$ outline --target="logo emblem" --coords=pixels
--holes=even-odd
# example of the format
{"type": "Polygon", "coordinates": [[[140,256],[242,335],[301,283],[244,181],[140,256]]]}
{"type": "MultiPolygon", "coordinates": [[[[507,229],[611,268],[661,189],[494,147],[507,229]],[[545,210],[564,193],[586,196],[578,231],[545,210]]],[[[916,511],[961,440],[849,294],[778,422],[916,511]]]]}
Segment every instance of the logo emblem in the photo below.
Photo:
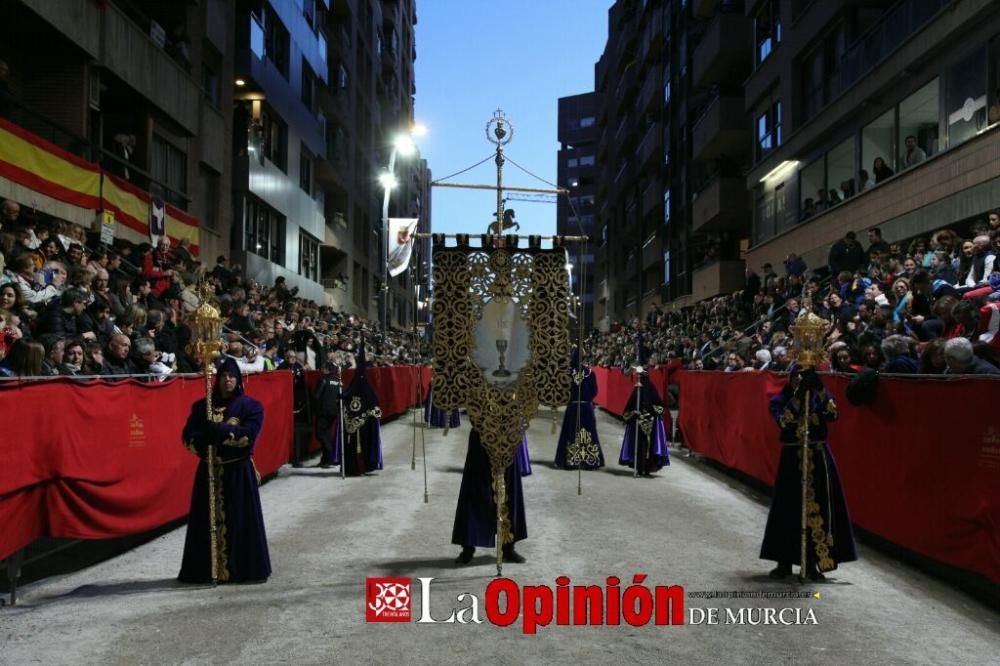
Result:
{"type": "Polygon", "coordinates": [[[411,583],[409,578],[366,578],[366,622],[411,622],[411,583]]]}

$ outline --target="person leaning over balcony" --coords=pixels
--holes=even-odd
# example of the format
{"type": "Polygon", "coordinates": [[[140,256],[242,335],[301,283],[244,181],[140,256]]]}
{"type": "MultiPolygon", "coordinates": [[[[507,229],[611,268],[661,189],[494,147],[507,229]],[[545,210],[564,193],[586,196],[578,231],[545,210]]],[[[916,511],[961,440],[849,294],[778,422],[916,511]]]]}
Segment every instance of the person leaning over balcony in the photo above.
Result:
{"type": "Polygon", "coordinates": [[[906,153],[903,156],[904,168],[909,168],[918,164],[925,160],[927,156],[924,150],[919,147],[915,136],[911,135],[905,138],[906,153]]]}

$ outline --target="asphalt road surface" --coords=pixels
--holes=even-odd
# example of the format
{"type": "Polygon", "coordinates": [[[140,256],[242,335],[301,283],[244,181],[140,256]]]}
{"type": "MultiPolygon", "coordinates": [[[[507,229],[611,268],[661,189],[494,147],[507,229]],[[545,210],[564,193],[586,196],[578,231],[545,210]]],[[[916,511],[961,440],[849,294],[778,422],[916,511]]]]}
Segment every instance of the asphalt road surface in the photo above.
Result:
{"type": "MultiPolygon", "coordinates": [[[[861,546],[861,561],[843,566],[823,585],[772,581],[765,575],[772,565],[757,558],[767,510],[766,500],[682,457],[652,479],[633,479],[630,471],[615,465],[583,475],[583,493],[577,494],[578,473],[551,469],[556,440],[548,417],[536,418],[528,435],[535,474],[524,479],[529,539],[517,546],[528,562],[505,565],[503,573],[523,585],[554,585],[557,576],[568,575],[573,585],[603,584],[608,576],[620,576],[623,590],[637,573],[647,574],[646,585],[681,585],[686,589],[685,620],[700,619],[717,607],[720,623],[676,626],[541,626],[534,635],[523,634],[521,620],[508,627],[492,626],[485,614],[486,587],[496,575],[492,554],[480,551],[471,566],[455,567],[450,535],[469,428],[463,415],[463,426],[444,437],[441,430],[417,430],[426,435],[429,502],[424,502],[421,457],[410,470],[413,428],[408,417],[384,426],[385,469],[376,476],[342,480],[337,470],[285,468],[261,489],[274,574],[265,585],[192,588],[176,583],[185,530],[177,529],[127,553],[84,570],[28,585],[15,608],[0,608],[0,664],[327,663],[447,664],[490,661],[499,664],[539,663],[982,664],[1000,661],[1000,613],[881,553],[861,546]],[[365,577],[412,577],[414,621],[422,609],[417,577],[433,577],[431,615],[439,621],[472,602],[461,593],[478,595],[481,623],[365,623],[365,577]],[[801,621],[812,615],[816,624],[747,624],[765,608],[797,610],[801,621]],[[807,598],[703,598],[698,592],[808,592],[807,598]]],[[[599,433],[607,459],[617,461],[623,426],[602,415],[599,433]]]]}

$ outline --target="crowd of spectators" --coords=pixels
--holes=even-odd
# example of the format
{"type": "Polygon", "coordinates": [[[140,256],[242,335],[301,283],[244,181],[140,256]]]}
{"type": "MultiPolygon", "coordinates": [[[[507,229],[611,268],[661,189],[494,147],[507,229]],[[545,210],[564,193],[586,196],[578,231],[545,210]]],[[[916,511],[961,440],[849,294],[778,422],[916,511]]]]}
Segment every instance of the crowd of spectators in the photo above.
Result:
{"type": "Polygon", "coordinates": [[[1000,374],[1000,260],[1000,212],[991,212],[986,219],[958,231],[947,229],[903,243],[886,243],[877,227],[867,231],[867,248],[850,232],[831,246],[827,265],[811,271],[800,256],[788,255],[781,274],[767,263],[758,271],[748,270],[745,289],[668,312],[655,307],[645,318],[613,323],[608,333],[593,332],[584,344],[594,365],[626,368],[636,363],[636,337],[641,331],[649,365],[673,363],[692,369],[735,371],[785,370],[793,358],[791,326],[805,309],[831,322],[826,339],[828,361],[823,369],[855,374],[867,368],[889,373],[952,374],[1000,374]]]}
{"type": "Polygon", "coordinates": [[[155,246],[118,241],[110,248],[75,224],[52,219],[40,220],[22,213],[19,203],[6,199],[0,207],[0,376],[105,376],[142,375],[154,377],[199,371],[189,348],[192,333],[184,321],[200,303],[199,285],[208,285],[224,316],[227,339],[226,354],[233,356],[247,373],[286,367],[321,368],[327,360],[348,368],[364,334],[370,365],[410,364],[422,360],[410,336],[394,331],[383,332],[378,325],[297,296],[281,276],[269,287],[244,279],[241,268],[221,256],[209,268],[192,255],[187,241],[173,247],[166,238],[155,246]]]}
{"type": "MultiPolygon", "coordinates": [[[[17,202],[5,199],[0,206],[0,376],[102,375],[160,375],[199,371],[189,349],[191,333],[185,321],[200,302],[199,285],[210,285],[226,322],[227,352],[249,373],[295,366],[319,368],[330,359],[347,368],[364,334],[370,364],[380,366],[426,362],[425,347],[403,332],[381,331],[378,325],[300,297],[280,277],[269,287],[244,279],[241,268],[220,255],[211,269],[194,257],[185,241],[174,247],[165,239],[155,246],[118,241],[110,248],[72,223],[24,216],[17,202]]],[[[698,370],[785,370],[792,357],[792,324],[805,309],[832,322],[827,337],[828,369],[855,374],[866,367],[892,373],[1000,373],[1000,261],[1000,212],[958,233],[950,228],[902,244],[885,242],[877,228],[867,230],[867,249],[851,231],[831,246],[827,265],[811,271],[801,257],[789,254],[780,273],[766,263],[759,272],[748,269],[745,289],[677,310],[652,309],[644,319],[615,323],[607,333],[593,332],[583,345],[592,365],[627,368],[636,362],[636,337],[641,331],[650,366],[670,363],[698,370]]]]}

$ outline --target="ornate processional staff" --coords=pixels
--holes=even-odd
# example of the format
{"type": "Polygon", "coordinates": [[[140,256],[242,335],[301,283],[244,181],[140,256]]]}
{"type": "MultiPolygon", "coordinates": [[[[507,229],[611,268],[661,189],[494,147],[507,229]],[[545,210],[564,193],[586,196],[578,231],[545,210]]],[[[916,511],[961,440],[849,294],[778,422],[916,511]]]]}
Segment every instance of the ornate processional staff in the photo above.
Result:
{"type": "MultiPolygon", "coordinates": [[[[806,579],[809,515],[818,512],[819,508],[816,503],[812,477],[814,468],[813,453],[810,443],[810,423],[813,392],[807,388],[803,391],[802,410],[797,432],[800,439],[801,492],[800,581],[804,583],[806,579]]],[[[809,311],[799,316],[795,323],[789,329],[794,337],[796,361],[803,369],[813,369],[823,358],[823,342],[829,326],[827,321],[809,311]]]]}
{"type": "MultiPolygon", "coordinates": [[[[205,283],[200,290],[202,303],[189,318],[189,323],[192,333],[193,350],[201,361],[205,385],[206,404],[205,409],[207,419],[213,422],[222,422],[222,413],[216,415],[212,405],[213,389],[214,360],[221,354],[223,322],[219,310],[209,303],[210,287],[205,283]]],[[[218,513],[221,497],[218,491],[217,465],[215,444],[208,444],[206,455],[206,467],[208,488],[210,544],[210,563],[212,584],[216,585],[219,579],[220,563],[218,548],[218,513]]]]}

